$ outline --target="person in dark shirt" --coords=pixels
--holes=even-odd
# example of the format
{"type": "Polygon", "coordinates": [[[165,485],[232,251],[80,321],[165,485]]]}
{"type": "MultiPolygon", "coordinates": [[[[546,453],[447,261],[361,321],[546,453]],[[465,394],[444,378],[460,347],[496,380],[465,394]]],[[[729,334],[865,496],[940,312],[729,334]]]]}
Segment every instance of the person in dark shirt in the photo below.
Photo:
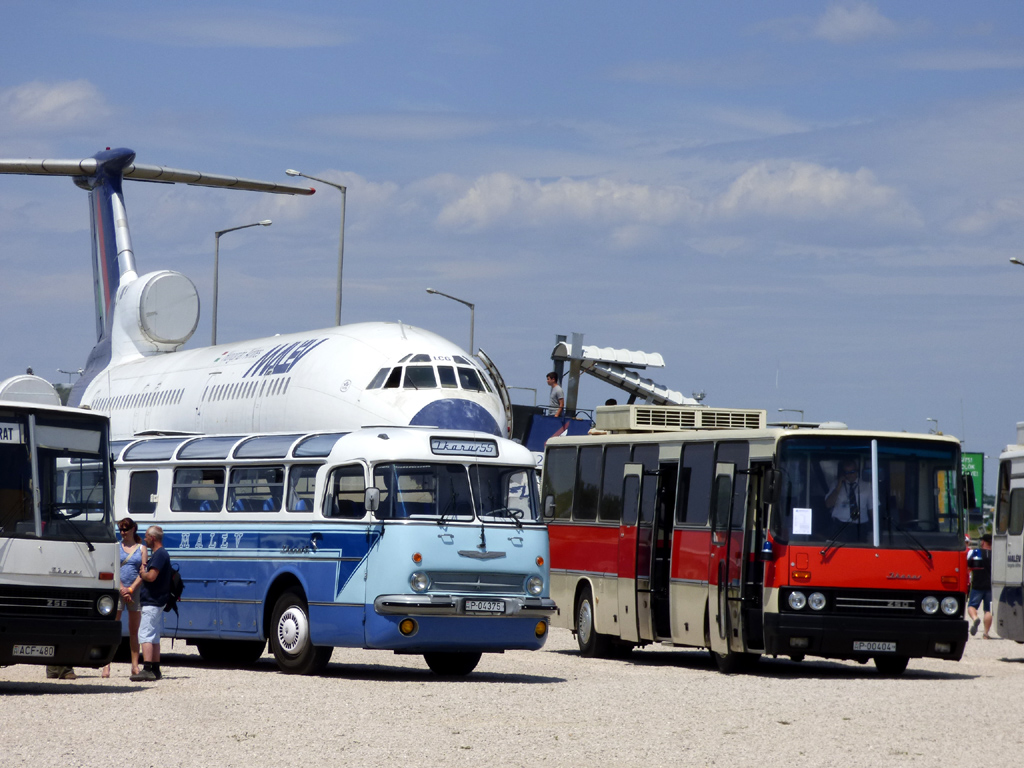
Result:
{"type": "Polygon", "coordinates": [[[142,650],[144,662],[142,670],[138,673],[130,676],[131,681],[155,681],[161,679],[162,675],[160,668],[160,642],[163,612],[170,595],[171,577],[171,567],[170,558],[162,543],[163,537],[163,529],[155,525],[148,528],[145,535],[145,543],[150,550],[147,564],[140,572],[139,577],[142,581],[140,593],[140,601],[142,608],[142,617],[139,629],[139,640],[142,650]]]}
{"type": "Polygon", "coordinates": [[[991,604],[991,559],[992,539],[991,534],[983,534],[980,540],[980,547],[971,551],[968,556],[968,564],[971,571],[971,588],[968,607],[968,614],[971,620],[970,635],[976,635],[981,620],[978,615],[978,608],[983,606],[984,618],[984,639],[990,639],[990,632],[992,623],[991,604]]]}

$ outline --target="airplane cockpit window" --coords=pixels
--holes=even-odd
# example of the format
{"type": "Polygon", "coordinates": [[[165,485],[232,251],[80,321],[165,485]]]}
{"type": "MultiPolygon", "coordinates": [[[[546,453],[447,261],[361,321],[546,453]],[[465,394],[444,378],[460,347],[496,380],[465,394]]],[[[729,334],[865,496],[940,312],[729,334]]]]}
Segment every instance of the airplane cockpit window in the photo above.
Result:
{"type": "Polygon", "coordinates": [[[462,356],[458,355],[453,355],[453,359],[456,363],[466,365],[472,365],[472,363],[468,360],[462,356]]]}
{"type": "Polygon", "coordinates": [[[420,353],[413,356],[410,362],[415,363],[430,363],[432,360],[430,355],[420,353]]]}
{"type": "Polygon", "coordinates": [[[459,366],[458,371],[459,381],[462,389],[472,391],[485,391],[478,372],[474,369],[459,366]]]}
{"type": "Polygon", "coordinates": [[[401,358],[398,362],[403,363],[407,361],[413,355],[410,353],[401,358]]]}
{"type": "Polygon", "coordinates": [[[406,369],[404,384],[404,388],[409,389],[430,389],[437,387],[433,366],[428,365],[409,365],[406,369]]]}
{"type": "Polygon", "coordinates": [[[440,382],[442,388],[457,388],[458,386],[457,380],[454,367],[450,366],[438,366],[437,370],[440,382]]]}
{"type": "Polygon", "coordinates": [[[390,370],[390,367],[385,367],[379,370],[367,387],[367,389],[376,389],[382,386],[390,370]]]}
{"type": "Polygon", "coordinates": [[[397,388],[400,386],[402,367],[398,366],[392,370],[384,385],[384,388],[397,388]]]}

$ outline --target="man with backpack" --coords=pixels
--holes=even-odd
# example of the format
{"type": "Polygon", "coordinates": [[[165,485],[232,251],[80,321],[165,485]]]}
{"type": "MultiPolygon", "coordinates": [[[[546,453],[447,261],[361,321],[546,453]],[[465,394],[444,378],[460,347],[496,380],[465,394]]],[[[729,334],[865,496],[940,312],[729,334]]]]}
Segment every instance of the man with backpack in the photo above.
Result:
{"type": "Polygon", "coordinates": [[[160,660],[160,643],[162,623],[162,615],[171,595],[172,572],[170,558],[162,543],[163,532],[161,527],[154,525],[147,529],[144,541],[150,552],[147,565],[139,573],[142,583],[140,593],[141,611],[142,615],[139,630],[139,639],[143,656],[143,667],[138,673],[130,676],[131,681],[155,681],[161,679],[160,660]]]}

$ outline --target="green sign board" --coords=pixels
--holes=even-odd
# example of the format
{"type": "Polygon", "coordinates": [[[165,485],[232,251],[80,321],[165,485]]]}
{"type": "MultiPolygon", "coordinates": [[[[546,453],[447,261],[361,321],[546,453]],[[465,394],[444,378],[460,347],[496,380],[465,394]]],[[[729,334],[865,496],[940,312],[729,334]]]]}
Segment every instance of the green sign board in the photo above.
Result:
{"type": "Polygon", "coordinates": [[[968,507],[978,509],[982,507],[983,482],[984,466],[984,453],[972,453],[964,452],[962,455],[962,471],[965,477],[973,478],[974,494],[974,502],[969,504],[968,507]]]}

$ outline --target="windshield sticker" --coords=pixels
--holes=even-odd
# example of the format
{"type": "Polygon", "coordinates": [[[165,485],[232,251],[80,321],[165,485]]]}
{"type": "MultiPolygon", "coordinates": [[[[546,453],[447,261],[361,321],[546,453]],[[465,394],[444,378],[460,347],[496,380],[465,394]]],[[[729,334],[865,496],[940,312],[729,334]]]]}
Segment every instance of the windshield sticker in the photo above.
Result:
{"type": "Polygon", "coordinates": [[[812,532],[812,509],[808,508],[793,508],[793,518],[792,535],[810,535],[812,532]]]}
{"type": "Polygon", "coordinates": [[[21,423],[0,422],[0,444],[22,444],[21,423]]]}

